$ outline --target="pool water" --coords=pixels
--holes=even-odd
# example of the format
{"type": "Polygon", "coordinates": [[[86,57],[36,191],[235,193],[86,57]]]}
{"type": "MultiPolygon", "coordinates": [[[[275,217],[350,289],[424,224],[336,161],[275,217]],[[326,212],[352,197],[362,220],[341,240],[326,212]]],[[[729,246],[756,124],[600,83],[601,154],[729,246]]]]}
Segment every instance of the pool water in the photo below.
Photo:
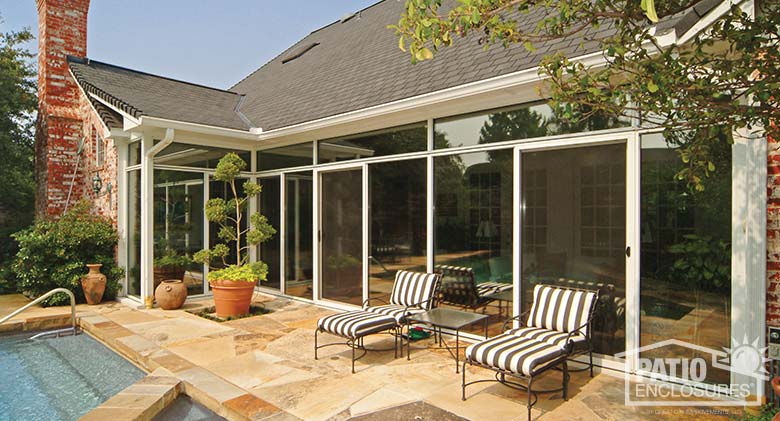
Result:
{"type": "Polygon", "coordinates": [[[85,334],[55,338],[30,340],[31,332],[22,335],[0,336],[0,414],[0,420],[34,420],[38,421],[57,420],[67,421],[76,420],[114,395],[144,377],[145,373],[94,339],[85,334]]]}

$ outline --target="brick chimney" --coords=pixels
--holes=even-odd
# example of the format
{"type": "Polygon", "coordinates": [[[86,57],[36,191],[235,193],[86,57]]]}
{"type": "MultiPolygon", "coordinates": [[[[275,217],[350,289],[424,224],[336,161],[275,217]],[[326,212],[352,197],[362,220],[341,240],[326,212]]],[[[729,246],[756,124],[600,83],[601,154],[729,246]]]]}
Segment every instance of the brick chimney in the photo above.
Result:
{"type": "Polygon", "coordinates": [[[83,124],[79,109],[79,90],[68,69],[67,55],[85,57],[87,53],[87,18],[90,0],[36,0],[39,22],[38,84],[39,108],[36,135],[36,216],[59,216],[64,209],[71,185],[75,182],[71,194],[71,206],[85,194],[84,177],[73,174],[76,163],[78,144],[83,135],[83,124]]]}

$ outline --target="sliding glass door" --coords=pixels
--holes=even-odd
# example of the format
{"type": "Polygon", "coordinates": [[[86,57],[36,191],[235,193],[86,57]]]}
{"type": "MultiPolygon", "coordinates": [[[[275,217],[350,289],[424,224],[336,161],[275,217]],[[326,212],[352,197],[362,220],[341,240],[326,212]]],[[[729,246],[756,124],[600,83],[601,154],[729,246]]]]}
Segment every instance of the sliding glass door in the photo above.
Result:
{"type": "Polygon", "coordinates": [[[604,145],[521,151],[520,174],[521,185],[518,209],[520,213],[521,312],[530,308],[534,286],[541,284],[600,290],[600,299],[593,319],[593,345],[596,352],[603,355],[612,355],[625,351],[627,330],[626,319],[626,248],[627,244],[626,229],[627,200],[626,189],[626,143],[613,143],[604,145]]]}
{"type": "Polygon", "coordinates": [[[359,167],[320,173],[320,252],[321,298],[360,306],[363,300],[364,248],[363,222],[364,218],[363,191],[363,167],[359,167]]]}

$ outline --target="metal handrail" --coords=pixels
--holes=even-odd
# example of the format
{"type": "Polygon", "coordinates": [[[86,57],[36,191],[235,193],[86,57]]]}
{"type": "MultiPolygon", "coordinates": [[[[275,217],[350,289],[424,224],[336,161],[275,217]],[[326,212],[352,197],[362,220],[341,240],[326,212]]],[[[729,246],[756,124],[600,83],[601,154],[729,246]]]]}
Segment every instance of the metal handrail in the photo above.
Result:
{"type": "Polygon", "coordinates": [[[64,293],[69,296],[71,308],[71,325],[75,332],[76,328],[75,305],[76,302],[74,294],[69,290],[65,288],[56,288],[42,295],[31,302],[0,319],[0,324],[1,324],[7,321],[31,307],[39,303],[45,299],[57,293],[64,293]]]}

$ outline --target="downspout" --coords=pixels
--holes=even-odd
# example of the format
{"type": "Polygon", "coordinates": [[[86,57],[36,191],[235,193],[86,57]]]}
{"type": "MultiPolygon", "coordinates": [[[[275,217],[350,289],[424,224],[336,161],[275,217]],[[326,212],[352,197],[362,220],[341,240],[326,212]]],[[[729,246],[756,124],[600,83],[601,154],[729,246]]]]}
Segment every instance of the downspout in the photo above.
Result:
{"type": "Polygon", "coordinates": [[[174,129],[167,128],[164,138],[157,144],[155,145],[146,152],[145,159],[152,159],[162,150],[173,142],[174,136],[174,129]]]}

